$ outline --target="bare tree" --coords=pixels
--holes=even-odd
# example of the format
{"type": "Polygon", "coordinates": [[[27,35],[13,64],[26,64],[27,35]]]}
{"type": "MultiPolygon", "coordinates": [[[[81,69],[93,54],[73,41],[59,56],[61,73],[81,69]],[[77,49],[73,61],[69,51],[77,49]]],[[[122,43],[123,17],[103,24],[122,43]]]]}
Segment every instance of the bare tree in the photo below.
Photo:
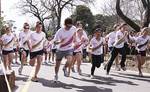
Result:
{"type": "Polygon", "coordinates": [[[62,16],[62,13],[64,9],[73,9],[73,7],[79,5],[79,2],[86,3],[87,4],[92,3],[96,0],[41,0],[43,7],[44,7],[51,12],[51,15],[54,15],[56,17],[57,23],[57,29],[61,28],[60,27],[61,20],[62,16]]]}
{"type": "MultiPolygon", "coordinates": [[[[120,3],[120,7],[121,9],[124,14],[125,15],[132,19],[133,20],[138,20],[142,21],[143,19],[143,15],[144,9],[140,0],[121,0],[120,3]]],[[[116,0],[103,0],[105,1],[104,4],[101,8],[102,9],[104,14],[109,15],[113,15],[114,17],[114,14],[117,18],[119,23],[120,19],[118,15],[117,14],[116,9],[115,5],[116,7],[116,0]]]]}
{"type": "Polygon", "coordinates": [[[48,15],[49,17],[48,10],[41,6],[41,2],[40,4],[39,0],[21,0],[18,5],[17,8],[21,9],[23,15],[24,14],[31,14],[35,17],[42,23],[43,27],[43,32],[47,32],[46,31],[44,23],[45,20],[49,19],[48,15]]]}
{"type": "Polygon", "coordinates": [[[116,11],[117,13],[120,17],[121,18],[129,25],[135,30],[138,31],[140,31],[140,28],[143,27],[148,27],[150,22],[150,0],[141,0],[142,3],[144,8],[144,13],[145,11],[144,15],[142,25],[140,26],[137,24],[124,14],[120,7],[120,0],[117,0],[116,3],[116,11]]]}

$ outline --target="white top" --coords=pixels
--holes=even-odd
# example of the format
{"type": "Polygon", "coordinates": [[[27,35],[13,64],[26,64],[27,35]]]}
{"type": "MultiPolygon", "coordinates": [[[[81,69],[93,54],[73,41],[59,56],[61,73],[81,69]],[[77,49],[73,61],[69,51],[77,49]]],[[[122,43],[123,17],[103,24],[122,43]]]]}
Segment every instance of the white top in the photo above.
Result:
{"type": "MultiPolygon", "coordinates": [[[[91,48],[94,48],[103,43],[104,45],[105,43],[105,41],[103,37],[101,37],[99,41],[95,39],[97,38],[93,37],[90,42],[91,48]]],[[[101,47],[94,51],[91,51],[91,54],[98,55],[104,54],[103,53],[103,46],[101,46],[101,47]]]]}
{"type": "Polygon", "coordinates": [[[87,34],[84,30],[83,32],[83,35],[86,40],[87,40],[84,44],[83,42],[83,47],[82,45],[83,49],[85,49],[87,48],[87,45],[89,41],[87,34]]]}
{"type": "Polygon", "coordinates": [[[75,25],[74,27],[73,25],[69,30],[65,30],[65,28],[60,28],[56,33],[54,39],[54,41],[61,41],[63,39],[65,40],[61,43],[59,45],[57,49],[61,51],[65,51],[68,50],[73,49],[73,40],[71,40],[71,38],[75,35],[76,29],[75,25]],[[60,46],[68,42],[70,40],[70,43],[67,45],[62,47],[60,46]]]}
{"type": "Polygon", "coordinates": [[[14,44],[13,48],[17,48],[18,44],[18,39],[15,35],[14,38],[14,44]]]}
{"type": "Polygon", "coordinates": [[[148,36],[145,37],[139,36],[134,38],[137,45],[136,44],[136,49],[139,51],[145,51],[147,49],[147,45],[144,46],[140,48],[138,48],[138,46],[143,44],[147,42],[148,41],[150,41],[150,37],[148,36]]]}
{"type": "Polygon", "coordinates": [[[25,43],[23,42],[30,41],[30,37],[32,32],[31,31],[25,32],[23,31],[19,33],[19,44],[20,46],[18,47],[23,48],[26,50],[29,50],[29,48],[27,44],[28,43],[24,44],[25,43]]]}
{"type": "Polygon", "coordinates": [[[47,40],[46,39],[45,46],[46,51],[51,51],[52,47],[52,42],[47,40]]]}
{"type": "Polygon", "coordinates": [[[108,47],[113,47],[113,45],[115,42],[116,35],[116,31],[114,31],[110,33],[105,37],[108,38],[108,47]]]}
{"type": "Polygon", "coordinates": [[[14,35],[11,33],[10,35],[6,34],[2,35],[1,39],[3,43],[3,44],[7,44],[8,43],[12,40],[13,40],[9,45],[5,46],[3,46],[2,50],[10,51],[13,50],[14,40],[14,35]]]}
{"type": "Polygon", "coordinates": [[[46,36],[44,32],[40,32],[41,33],[33,32],[30,37],[30,40],[31,40],[31,46],[33,46],[40,42],[40,44],[37,46],[38,47],[32,48],[32,51],[31,52],[36,52],[36,51],[39,51],[44,49],[44,43],[46,39],[46,36]],[[40,41],[41,41],[41,42],[40,41]]]}
{"type": "Polygon", "coordinates": [[[78,44],[78,48],[76,48],[75,47],[74,52],[80,52],[81,51],[82,52],[83,45],[82,40],[85,40],[84,35],[81,36],[81,38],[77,35],[79,34],[76,34],[76,38],[74,44],[76,47],[78,44]]]}
{"type": "MultiPolygon", "coordinates": [[[[116,32],[115,43],[117,43],[119,39],[121,39],[124,35],[120,30],[116,32]]],[[[125,41],[126,43],[126,40],[124,41],[119,44],[115,45],[116,48],[123,48],[124,46],[125,41]]]]}

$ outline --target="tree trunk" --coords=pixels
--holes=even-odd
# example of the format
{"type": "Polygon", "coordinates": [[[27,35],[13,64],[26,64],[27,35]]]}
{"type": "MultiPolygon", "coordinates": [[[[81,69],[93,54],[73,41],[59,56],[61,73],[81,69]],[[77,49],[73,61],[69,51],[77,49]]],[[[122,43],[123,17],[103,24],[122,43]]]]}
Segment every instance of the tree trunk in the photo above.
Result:
{"type": "Polygon", "coordinates": [[[140,26],[138,25],[129,18],[126,16],[124,14],[120,8],[120,0],[117,0],[116,3],[116,9],[117,13],[121,18],[123,20],[136,31],[139,32],[140,30],[140,26]]]}

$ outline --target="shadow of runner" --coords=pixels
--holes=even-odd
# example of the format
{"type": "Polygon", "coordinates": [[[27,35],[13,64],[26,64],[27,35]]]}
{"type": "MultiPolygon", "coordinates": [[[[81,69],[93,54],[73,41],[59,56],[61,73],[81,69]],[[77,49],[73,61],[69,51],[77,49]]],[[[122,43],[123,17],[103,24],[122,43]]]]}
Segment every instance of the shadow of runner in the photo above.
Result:
{"type": "Polygon", "coordinates": [[[131,74],[127,74],[119,73],[119,75],[112,74],[112,76],[120,77],[125,78],[136,80],[143,81],[150,82],[150,76],[147,76],[141,77],[137,75],[131,74]]]}
{"type": "Polygon", "coordinates": [[[76,88],[77,90],[75,91],[80,92],[112,92],[112,89],[108,88],[100,87],[99,88],[95,86],[78,86],[74,84],[68,84],[61,82],[57,83],[53,83],[52,80],[48,80],[41,78],[39,78],[39,83],[42,83],[43,86],[55,88],[71,89],[76,88]]]}
{"type": "Polygon", "coordinates": [[[93,79],[89,79],[81,78],[83,79],[73,77],[71,78],[78,80],[86,82],[92,82],[90,83],[100,84],[107,85],[116,86],[116,82],[117,83],[125,84],[138,86],[138,84],[136,84],[130,81],[118,80],[111,77],[107,77],[95,76],[95,78],[93,79]]]}

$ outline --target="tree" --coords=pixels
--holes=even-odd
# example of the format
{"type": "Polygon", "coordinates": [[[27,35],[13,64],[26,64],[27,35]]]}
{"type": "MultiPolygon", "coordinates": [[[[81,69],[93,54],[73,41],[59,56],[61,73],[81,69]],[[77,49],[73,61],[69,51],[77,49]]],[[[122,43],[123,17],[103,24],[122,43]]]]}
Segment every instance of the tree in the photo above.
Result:
{"type": "Polygon", "coordinates": [[[75,11],[71,16],[74,22],[81,21],[84,27],[88,33],[92,33],[92,29],[93,31],[95,20],[94,22],[94,17],[90,9],[86,6],[82,5],[78,5],[75,10],[75,11]]]}
{"type": "Polygon", "coordinates": [[[130,26],[136,31],[138,31],[136,32],[140,31],[141,27],[143,28],[144,27],[148,27],[150,22],[150,0],[141,0],[142,5],[143,3],[144,10],[144,14],[143,19],[145,20],[142,21],[142,25],[140,26],[137,24],[132,20],[124,14],[120,7],[120,0],[117,0],[116,3],[116,11],[117,13],[120,17],[121,18],[130,26]]]}
{"type": "Polygon", "coordinates": [[[51,16],[54,16],[57,21],[57,29],[61,28],[60,27],[62,15],[62,13],[64,9],[69,9],[67,10],[71,9],[72,11],[73,7],[78,5],[78,3],[82,3],[89,4],[94,2],[96,0],[41,0],[43,6],[48,10],[49,10],[50,13],[51,11],[51,16]]]}
{"type": "Polygon", "coordinates": [[[117,20],[116,16],[114,15],[106,15],[98,14],[94,16],[95,18],[95,26],[101,27],[103,29],[107,31],[105,32],[110,32],[110,30],[112,30],[114,24],[116,24],[117,20]]]}
{"type": "Polygon", "coordinates": [[[21,9],[23,15],[24,14],[31,14],[39,20],[42,24],[43,28],[43,32],[46,32],[45,26],[45,22],[44,24],[45,20],[49,19],[49,17],[48,10],[43,7],[42,6],[40,0],[21,0],[18,5],[17,8],[21,9]]]}
{"type": "MultiPolygon", "coordinates": [[[[143,9],[142,4],[140,0],[121,0],[120,3],[120,7],[125,16],[127,16],[133,20],[138,20],[142,21],[143,19],[144,7],[143,9]]],[[[104,0],[105,2],[102,8],[100,9],[102,9],[104,14],[107,15],[113,15],[113,16],[115,15],[117,19],[117,22],[121,22],[120,21],[122,22],[121,18],[117,15],[116,8],[116,0],[104,0]]],[[[140,24],[139,22],[138,24],[140,24]]]]}

